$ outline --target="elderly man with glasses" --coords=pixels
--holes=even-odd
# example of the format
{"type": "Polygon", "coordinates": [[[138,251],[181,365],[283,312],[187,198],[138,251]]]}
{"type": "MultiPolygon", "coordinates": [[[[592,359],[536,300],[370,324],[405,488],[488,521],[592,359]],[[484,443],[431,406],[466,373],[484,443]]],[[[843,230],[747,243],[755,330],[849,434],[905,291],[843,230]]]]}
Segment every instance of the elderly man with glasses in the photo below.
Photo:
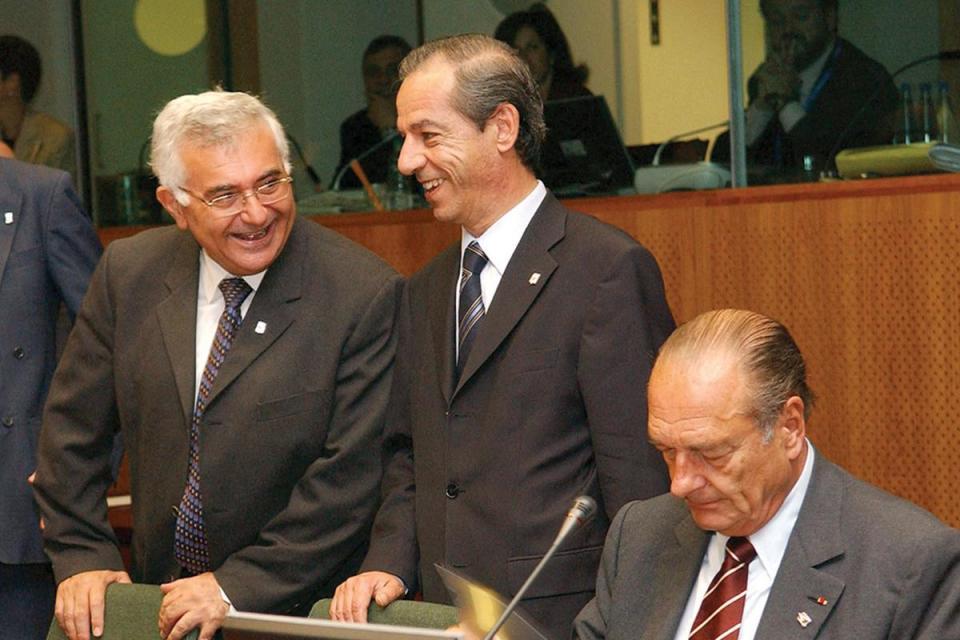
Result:
{"type": "Polygon", "coordinates": [[[212,637],[229,608],[299,614],[355,570],[364,553],[377,498],[380,475],[379,443],[396,342],[392,331],[401,278],[378,258],[321,226],[297,219],[286,137],[273,112],[247,94],[216,91],[171,100],[154,121],[151,164],[161,183],[156,195],[178,227],[151,230],[111,244],[96,272],[52,387],[42,427],[36,492],[45,522],[45,543],[58,583],[56,616],[69,638],[86,638],[103,633],[103,599],[107,584],[131,581],[161,584],[164,594],[158,624],[161,636],[176,639],[199,626],[201,639],[212,637]],[[132,568],[127,574],[105,515],[110,443],[115,431],[122,431],[129,459],[134,528],[132,568]]]}

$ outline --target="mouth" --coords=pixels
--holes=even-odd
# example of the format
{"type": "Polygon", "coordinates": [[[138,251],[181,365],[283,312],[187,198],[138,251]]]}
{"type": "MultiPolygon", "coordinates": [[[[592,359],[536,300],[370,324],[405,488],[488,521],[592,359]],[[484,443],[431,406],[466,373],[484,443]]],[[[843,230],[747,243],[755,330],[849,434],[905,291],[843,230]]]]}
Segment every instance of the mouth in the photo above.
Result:
{"type": "Polygon", "coordinates": [[[248,245],[255,245],[269,236],[275,225],[275,221],[271,221],[269,224],[259,229],[248,232],[234,232],[230,234],[232,238],[248,245]]]}
{"type": "Polygon", "coordinates": [[[442,178],[436,178],[430,180],[422,181],[420,183],[424,190],[425,194],[430,194],[442,185],[446,180],[442,178]]]}

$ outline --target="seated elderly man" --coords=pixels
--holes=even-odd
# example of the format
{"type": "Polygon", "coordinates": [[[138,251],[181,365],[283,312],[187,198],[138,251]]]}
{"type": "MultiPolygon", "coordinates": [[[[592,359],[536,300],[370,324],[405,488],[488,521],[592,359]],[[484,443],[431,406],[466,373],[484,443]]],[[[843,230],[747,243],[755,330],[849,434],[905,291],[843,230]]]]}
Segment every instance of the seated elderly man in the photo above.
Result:
{"type": "Polygon", "coordinates": [[[650,440],[663,454],[671,473],[671,494],[624,505],[609,530],[594,598],[575,621],[575,633],[580,639],[750,639],[784,638],[931,639],[960,638],[960,534],[913,505],[858,480],[819,454],[804,435],[812,403],[802,356],[786,328],[769,318],[743,310],[709,311],[680,328],[665,342],[652,372],[648,391],[650,440]]]}

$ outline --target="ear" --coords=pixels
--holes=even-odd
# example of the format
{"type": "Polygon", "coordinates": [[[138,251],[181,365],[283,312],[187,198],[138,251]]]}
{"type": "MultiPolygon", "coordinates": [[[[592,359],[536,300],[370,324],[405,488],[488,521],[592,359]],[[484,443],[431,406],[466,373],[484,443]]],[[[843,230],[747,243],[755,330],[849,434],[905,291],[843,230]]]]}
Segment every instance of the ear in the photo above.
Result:
{"type": "Polygon", "coordinates": [[[173,218],[178,228],[182,230],[188,230],[188,226],[186,218],[179,203],[176,198],[172,190],[164,186],[159,186],[156,190],[156,196],[158,200],[164,208],[173,218]]]}
{"type": "Polygon", "coordinates": [[[790,459],[796,459],[803,451],[806,437],[805,430],[804,401],[798,396],[791,396],[785,404],[781,412],[777,427],[784,442],[784,448],[787,452],[790,459]]]}
{"type": "Polygon", "coordinates": [[[519,113],[514,105],[507,103],[501,103],[488,120],[488,126],[494,127],[498,151],[505,153],[513,149],[519,134],[519,113]]]}

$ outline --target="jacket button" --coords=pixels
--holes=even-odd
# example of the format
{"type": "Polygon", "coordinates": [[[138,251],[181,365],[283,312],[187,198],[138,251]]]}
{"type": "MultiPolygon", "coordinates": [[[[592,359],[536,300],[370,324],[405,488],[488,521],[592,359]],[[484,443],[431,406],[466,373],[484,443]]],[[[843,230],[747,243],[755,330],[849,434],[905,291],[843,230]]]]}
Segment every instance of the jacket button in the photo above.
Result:
{"type": "Polygon", "coordinates": [[[25,354],[24,350],[20,347],[16,347],[13,351],[13,354],[15,358],[19,360],[23,358],[25,354]]]}
{"type": "Polygon", "coordinates": [[[4,427],[10,428],[14,426],[14,418],[11,416],[6,416],[2,419],[2,423],[4,427]]]}
{"type": "Polygon", "coordinates": [[[445,494],[448,499],[456,499],[461,492],[461,489],[454,483],[449,483],[446,488],[445,494]]]}

